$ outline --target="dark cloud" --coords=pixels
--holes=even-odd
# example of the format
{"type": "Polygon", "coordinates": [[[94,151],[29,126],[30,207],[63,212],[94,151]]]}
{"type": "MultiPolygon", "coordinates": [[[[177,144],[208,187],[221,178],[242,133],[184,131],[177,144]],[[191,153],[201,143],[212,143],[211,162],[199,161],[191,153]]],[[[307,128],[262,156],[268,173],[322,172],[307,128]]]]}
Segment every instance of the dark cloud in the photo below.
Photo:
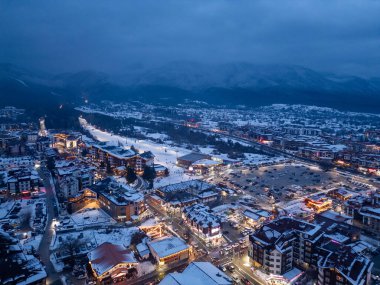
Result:
{"type": "Polygon", "coordinates": [[[370,76],[380,76],[380,1],[358,0],[338,1],[333,0],[309,1],[304,0],[260,1],[224,1],[220,0],[198,1],[148,1],[144,0],[134,1],[78,0],[48,1],[0,0],[0,61],[13,63],[29,67],[50,70],[57,72],[90,69],[116,73],[141,63],[145,65],[156,64],[179,60],[199,61],[212,63],[242,61],[264,64],[297,64],[325,71],[370,76]]]}

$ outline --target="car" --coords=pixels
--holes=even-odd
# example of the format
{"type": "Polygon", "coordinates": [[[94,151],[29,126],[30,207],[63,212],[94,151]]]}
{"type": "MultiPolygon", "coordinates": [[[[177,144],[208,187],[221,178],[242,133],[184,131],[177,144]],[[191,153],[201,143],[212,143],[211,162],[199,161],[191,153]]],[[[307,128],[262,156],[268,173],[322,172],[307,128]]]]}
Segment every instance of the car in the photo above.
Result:
{"type": "Polygon", "coordinates": [[[219,268],[222,272],[226,272],[226,270],[227,270],[225,266],[219,266],[219,268]]]}
{"type": "Polygon", "coordinates": [[[235,270],[235,266],[233,264],[229,264],[228,266],[227,264],[227,268],[230,272],[234,272],[235,270]]]}
{"type": "Polygon", "coordinates": [[[238,274],[232,274],[231,277],[235,284],[238,284],[240,280],[239,279],[237,275],[238,274]]]}
{"type": "Polygon", "coordinates": [[[241,277],[241,282],[246,285],[248,285],[252,284],[247,278],[243,277],[242,279],[241,277]]]}

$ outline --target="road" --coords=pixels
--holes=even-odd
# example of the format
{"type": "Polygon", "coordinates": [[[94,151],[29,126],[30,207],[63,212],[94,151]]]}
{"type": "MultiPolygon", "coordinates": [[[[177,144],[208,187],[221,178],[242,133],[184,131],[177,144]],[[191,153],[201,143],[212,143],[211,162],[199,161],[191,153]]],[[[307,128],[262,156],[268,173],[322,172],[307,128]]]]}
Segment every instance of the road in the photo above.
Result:
{"type": "Polygon", "coordinates": [[[48,216],[46,229],[41,241],[39,249],[40,258],[46,267],[45,269],[47,273],[47,278],[46,283],[47,285],[54,284],[54,285],[63,284],[59,276],[56,272],[50,260],[50,253],[49,248],[52,238],[54,230],[52,226],[52,222],[55,215],[54,206],[55,198],[55,194],[52,187],[50,183],[50,176],[44,168],[39,171],[40,176],[43,180],[46,191],[46,198],[47,212],[48,216]]]}
{"type": "MultiPolygon", "coordinates": [[[[314,165],[325,167],[326,165],[325,163],[310,159],[286,152],[286,151],[263,144],[256,141],[251,140],[237,136],[236,135],[217,132],[204,128],[199,128],[187,127],[194,130],[209,134],[216,135],[224,136],[225,138],[232,139],[243,142],[249,144],[258,150],[268,154],[275,155],[279,155],[290,158],[299,162],[314,165]]],[[[330,167],[335,167],[335,171],[340,172],[338,173],[349,175],[359,180],[362,179],[368,180],[368,177],[360,173],[355,169],[339,168],[341,167],[331,164],[330,167]]],[[[168,123],[172,124],[176,126],[184,126],[183,122],[176,122],[165,120],[159,120],[155,119],[154,121],[156,122],[168,124],[168,123]]]]}
{"type": "MultiPolygon", "coordinates": [[[[155,205],[148,204],[152,212],[154,212],[156,217],[159,216],[167,220],[167,222],[171,223],[172,229],[180,236],[184,239],[184,234],[190,234],[190,239],[195,242],[203,249],[204,253],[196,252],[195,260],[200,261],[205,261],[213,263],[217,266],[226,264],[233,263],[237,269],[236,273],[240,279],[247,278],[252,284],[256,284],[261,285],[265,283],[256,276],[254,276],[249,267],[245,266],[242,261],[243,259],[243,255],[247,255],[247,249],[241,249],[240,246],[235,249],[233,249],[227,254],[220,256],[219,251],[223,248],[214,248],[212,253],[210,252],[210,248],[196,235],[191,231],[189,229],[186,225],[182,223],[182,219],[172,215],[168,215],[164,210],[154,206],[155,205]],[[212,255],[219,256],[212,260],[212,255]]],[[[229,274],[232,272],[227,272],[225,273],[229,274]]]]}

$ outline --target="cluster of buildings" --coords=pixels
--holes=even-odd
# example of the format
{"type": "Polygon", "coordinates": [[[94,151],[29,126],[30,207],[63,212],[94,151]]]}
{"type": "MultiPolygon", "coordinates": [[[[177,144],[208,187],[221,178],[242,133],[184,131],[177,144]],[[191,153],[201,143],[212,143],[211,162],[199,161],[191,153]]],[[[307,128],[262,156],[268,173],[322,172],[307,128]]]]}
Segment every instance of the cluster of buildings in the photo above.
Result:
{"type": "Polygon", "coordinates": [[[11,236],[7,233],[0,229],[0,244],[1,248],[0,267],[0,283],[6,285],[16,284],[35,285],[42,285],[46,283],[47,274],[41,262],[29,251],[20,244],[19,240],[11,236]]]}
{"type": "Polygon", "coordinates": [[[193,152],[191,153],[177,158],[177,165],[189,170],[190,172],[198,174],[205,174],[211,172],[216,169],[220,168],[223,164],[224,166],[224,161],[216,157],[206,154],[193,152]]]}
{"type": "Polygon", "coordinates": [[[98,162],[103,163],[110,168],[113,169],[120,167],[130,167],[134,169],[137,174],[142,174],[146,166],[150,167],[154,167],[154,157],[153,153],[149,151],[147,152],[139,153],[136,149],[132,148],[126,149],[122,147],[118,146],[111,146],[104,143],[97,143],[89,145],[89,151],[91,159],[98,162]]]}
{"type": "Polygon", "coordinates": [[[380,231],[380,193],[378,192],[374,192],[367,196],[361,195],[354,196],[348,199],[344,202],[343,207],[344,213],[352,218],[354,223],[367,229],[379,233],[380,231]]]}
{"type": "Polygon", "coordinates": [[[90,188],[86,188],[82,191],[68,200],[68,209],[70,213],[72,213],[90,204],[96,205],[106,212],[109,216],[118,221],[132,221],[139,220],[140,217],[146,210],[144,199],[144,195],[129,186],[125,184],[120,184],[111,177],[106,178],[106,179],[99,181],[90,188]]]}
{"type": "Polygon", "coordinates": [[[203,240],[208,244],[212,246],[217,246],[221,244],[223,240],[222,235],[222,231],[221,220],[217,215],[213,214],[209,207],[203,204],[199,203],[200,204],[194,204],[190,206],[184,208],[182,212],[182,217],[185,222],[195,234],[196,234],[203,240]]]}
{"type": "Polygon", "coordinates": [[[168,211],[181,211],[182,208],[192,205],[196,203],[209,203],[217,200],[219,196],[218,191],[215,186],[206,182],[201,180],[195,179],[196,180],[191,180],[168,185],[166,186],[156,188],[153,194],[146,198],[153,204],[163,208],[168,211]]]}
{"type": "MultiPolygon", "coordinates": [[[[287,217],[282,217],[263,225],[249,237],[250,242],[249,249],[249,256],[256,268],[260,268],[266,272],[272,277],[284,276],[287,272],[298,273],[310,269],[314,269],[318,274],[317,279],[318,284],[322,285],[327,284],[369,284],[371,275],[371,270],[373,265],[372,261],[363,254],[364,248],[358,249],[357,245],[360,240],[360,232],[351,226],[334,221],[323,217],[317,218],[312,222],[308,222],[287,217]]],[[[288,277],[293,279],[295,276],[288,277]]]]}
{"type": "Polygon", "coordinates": [[[233,124],[224,125],[223,132],[246,139],[258,142],[265,146],[279,150],[328,165],[340,167],[344,169],[354,170],[362,173],[376,176],[380,176],[380,130],[371,128],[360,132],[353,130],[351,125],[347,126],[350,131],[346,131],[343,126],[337,127],[338,123],[329,129],[328,125],[323,128],[314,124],[294,124],[289,124],[269,126],[254,126],[246,125],[239,127],[233,124]]]}

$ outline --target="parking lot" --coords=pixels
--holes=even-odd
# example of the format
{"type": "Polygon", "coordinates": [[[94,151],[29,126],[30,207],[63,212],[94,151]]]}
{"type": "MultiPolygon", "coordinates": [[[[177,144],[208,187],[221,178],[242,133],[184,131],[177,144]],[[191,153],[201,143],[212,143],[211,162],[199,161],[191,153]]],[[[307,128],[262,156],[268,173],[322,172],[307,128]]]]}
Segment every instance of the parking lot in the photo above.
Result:
{"type": "Polygon", "coordinates": [[[221,187],[233,190],[235,192],[225,201],[233,203],[240,199],[244,199],[246,203],[253,207],[257,207],[268,210],[272,210],[274,205],[281,202],[285,202],[304,197],[317,192],[343,186],[354,191],[370,190],[371,185],[361,181],[361,182],[349,175],[344,175],[333,169],[327,172],[316,166],[303,165],[294,163],[278,163],[278,164],[259,166],[255,166],[235,165],[222,170],[218,173],[214,173],[206,177],[208,181],[221,187]]]}

